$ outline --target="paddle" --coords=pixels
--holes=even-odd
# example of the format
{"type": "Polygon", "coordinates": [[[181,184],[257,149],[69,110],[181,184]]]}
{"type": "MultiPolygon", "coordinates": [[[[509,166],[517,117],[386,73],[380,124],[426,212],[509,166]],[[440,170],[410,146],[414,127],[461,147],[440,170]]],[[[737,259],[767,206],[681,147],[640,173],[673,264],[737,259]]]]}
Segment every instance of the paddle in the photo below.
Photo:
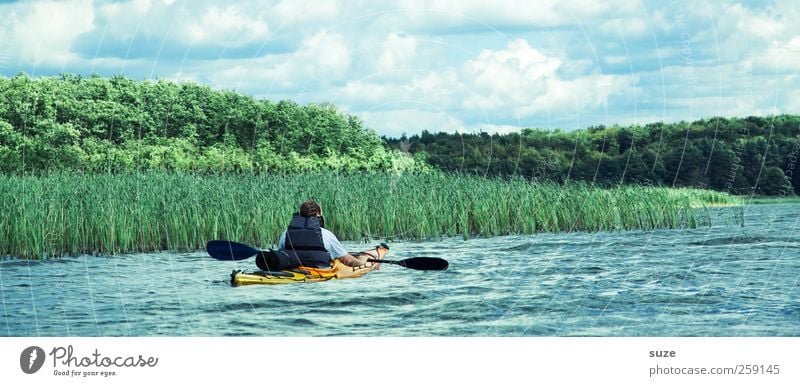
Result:
{"type": "MultiPolygon", "coordinates": [[[[207,243],[206,249],[209,255],[217,260],[236,261],[244,260],[263,252],[248,245],[236,242],[220,240],[215,240],[207,243]]],[[[430,257],[416,257],[402,260],[394,260],[368,259],[369,262],[392,264],[415,270],[445,270],[449,267],[449,263],[445,259],[430,257]]]]}
{"type": "Polygon", "coordinates": [[[230,241],[218,240],[207,242],[206,250],[210,256],[218,260],[223,260],[236,261],[243,260],[256,255],[262,251],[245,244],[230,241]]]}
{"type": "Polygon", "coordinates": [[[430,257],[416,257],[397,261],[398,260],[394,260],[368,259],[367,261],[380,263],[401,265],[406,268],[418,270],[445,270],[449,267],[449,263],[445,259],[430,257]]]}

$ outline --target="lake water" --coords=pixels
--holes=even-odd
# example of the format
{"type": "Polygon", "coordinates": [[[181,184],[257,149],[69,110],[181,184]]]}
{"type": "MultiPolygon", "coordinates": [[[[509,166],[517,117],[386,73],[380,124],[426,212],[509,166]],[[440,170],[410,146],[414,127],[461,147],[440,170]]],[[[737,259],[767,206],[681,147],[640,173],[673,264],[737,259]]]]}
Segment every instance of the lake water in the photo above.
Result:
{"type": "MultiPolygon", "coordinates": [[[[331,335],[394,336],[800,336],[800,204],[745,206],[745,227],[718,221],[711,227],[695,229],[593,233],[545,234],[465,240],[395,241],[387,258],[398,259],[416,256],[438,256],[450,261],[449,271],[425,272],[387,265],[363,278],[276,286],[231,287],[228,280],[231,269],[255,269],[253,259],[237,262],[219,262],[202,252],[183,254],[160,253],[101,257],[89,256],[43,261],[6,260],[0,263],[0,336],[224,336],[247,335],[272,336],[326,336],[331,335]]],[[[344,243],[352,250],[367,249],[376,243],[344,243]]],[[[716,212],[711,216],[717,220],[728,216],[716,212]]]]}

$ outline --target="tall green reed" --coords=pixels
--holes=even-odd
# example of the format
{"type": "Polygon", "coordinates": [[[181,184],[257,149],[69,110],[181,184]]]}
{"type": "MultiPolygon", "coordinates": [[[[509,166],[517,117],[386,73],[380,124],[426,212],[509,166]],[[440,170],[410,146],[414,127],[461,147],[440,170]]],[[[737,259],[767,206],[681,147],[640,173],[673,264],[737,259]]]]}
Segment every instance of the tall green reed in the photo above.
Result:
{"type": "Polygon", "coordinates": [[[579,183],[566,184],[534,183],[521,179],[497,180],[438,173],[401,175],[372,173],[336,174],[315,173],[286,175],[194,175],[154,172],[115,175],[101,174],[57,174],[45,176],[0,176],[0,255],[33,258],[86,254],[112,254],[162,250],[189,251],[202,249],[207,241],[214,239],[236,240],[260,246],[273,245],[302,201],[313,197],[323,206],[327,226],[342,239],[404,239],[460,235],[464,237],[547,232],[595,231],[692,227],[710,224],[708,210],[698,207],[706,204],[737,203],[733,197],[715,192],[635,186],[602,189],[579,183]]]}

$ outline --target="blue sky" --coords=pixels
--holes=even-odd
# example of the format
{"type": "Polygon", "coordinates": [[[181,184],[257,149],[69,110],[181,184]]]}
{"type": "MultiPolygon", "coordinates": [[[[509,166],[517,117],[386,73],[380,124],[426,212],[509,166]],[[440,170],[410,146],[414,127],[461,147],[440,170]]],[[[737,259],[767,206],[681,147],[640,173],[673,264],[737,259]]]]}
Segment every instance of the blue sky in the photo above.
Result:
{"type": "Polygon", "coordinates": [[[317,1],[197,1],[161,0],[103,1],[0,1],[0,74],[10,77],[22,71],[38,77],[61,73],[125,75],[134,79],[166,79],[197,82],[272,100],[291,99],[302,103],[331,102],[347,113],[358,115],[380,134],[394,136],[423,130],[511,132],[526,127],[574,129],[588,126],[690,120],[713,116],[736,116],[800,113],[800,7],[793,1],[742,2],[730,1],[476,1],[421,1],[387,2],[323,0],[317,1]]]}

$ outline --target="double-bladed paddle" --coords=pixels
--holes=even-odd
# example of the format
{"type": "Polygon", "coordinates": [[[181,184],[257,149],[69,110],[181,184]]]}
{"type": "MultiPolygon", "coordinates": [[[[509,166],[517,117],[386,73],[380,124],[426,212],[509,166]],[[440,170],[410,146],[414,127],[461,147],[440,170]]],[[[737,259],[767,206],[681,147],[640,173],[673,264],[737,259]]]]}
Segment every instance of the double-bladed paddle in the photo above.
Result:
{"type": "MultiPolygon", "coordinates": [[[[236,242],[221,240],[215,240],[207,243],[206,249],[209,255],[217,260],[238,261],[247,259],[264,251],[252,247],[248,245],[236,242]]],[[[449,267],[449,263],[444,259],[432,257],[415,257],[410,259],[397,260],[368,259],[369,262],[392,264],[415,270],[445,270],[449,267]]]]}
{"type": "Polygon", "coordinates": [[[218,260],[238,261],[247,259],[260,253],[261,251],[248,245],[236,242],[220,240],[216,240],[207,242],[206,249],[210,256],[218,260]]]}
{"type": "Polygon", "coordinates": [[[393,264],[401,266],[406,268],[418,270],[434,270],[439,271],[448,269],[449,264],[445,259],[430,257],[415,257],[402,260],[369,259],[366,261],[380,263],[393,264]]]}

